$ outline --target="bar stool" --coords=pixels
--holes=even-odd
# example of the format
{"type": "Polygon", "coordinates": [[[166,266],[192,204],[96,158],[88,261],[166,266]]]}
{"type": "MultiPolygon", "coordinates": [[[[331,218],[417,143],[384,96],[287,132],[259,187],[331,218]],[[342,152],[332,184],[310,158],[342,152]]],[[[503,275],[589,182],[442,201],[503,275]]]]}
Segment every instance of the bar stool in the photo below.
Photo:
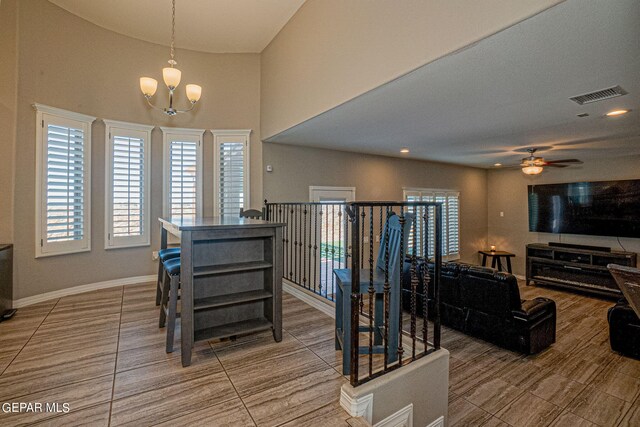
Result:
{"type": "Polygon", "coordinates": [[[179,258],[181,252],[179,247],[175,248],[171,248],[163,249],[158,252],[159,265],[158,270],[157,284],[156,301],[156,306],[160,305],[161,301],[162,291],[162,286],[164,274],[164,262],[170,259],[179,258]]]}
{"type": "Polygon", "coordinates": [[[171,353],[173,349],[177,311],[177,301],[179,297],[180,279],[180,258],[173,258],[164,262],[164,272],[161,305],[159,323],[160,328],[164,327],[167,322],[166,352],[171,353]]]}

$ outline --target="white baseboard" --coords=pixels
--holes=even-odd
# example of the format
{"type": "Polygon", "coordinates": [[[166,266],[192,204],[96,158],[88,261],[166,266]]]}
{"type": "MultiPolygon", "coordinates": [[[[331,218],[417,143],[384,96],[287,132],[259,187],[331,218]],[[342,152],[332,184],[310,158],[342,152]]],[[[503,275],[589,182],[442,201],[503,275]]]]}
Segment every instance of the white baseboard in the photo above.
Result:
{"type": "Polygon", "coordinates": [[[114,287],[157,281],[157,275],[153,274],[151,275],[130,277],[82,285],[41,294],[23,298],[17,300],[13,300],[13,308],[20,308],[49,300],[96,290],[114,287]]]}
{"type": "Polygon", "coordinates": [[[392,414],[374,425],[374,427],[413,427],[413,404],[411,403],[405,407],[393,414],[392,414]]]}
{"type": "Polygon", "coordinates": [[[427,427],[444,427],[444,418],[445,417],[441,416],[435,420],[428,425],[427,427]]]}
{"type": "Polygon", "coordinates": [[[283,291],[284,291],[322,312],[332,318],[335,318],[335,307],[334,303],[307,290],[283,278],[283,291]]]}
{"type": "Polygon", "coordinates": [[[344,391],[342,387],[340,398],[340,405],[353,417],[361,417],[370,424],[372,424],[373,406],[373,394],[369,394],[361,397],[353,397],[344,391]]]}

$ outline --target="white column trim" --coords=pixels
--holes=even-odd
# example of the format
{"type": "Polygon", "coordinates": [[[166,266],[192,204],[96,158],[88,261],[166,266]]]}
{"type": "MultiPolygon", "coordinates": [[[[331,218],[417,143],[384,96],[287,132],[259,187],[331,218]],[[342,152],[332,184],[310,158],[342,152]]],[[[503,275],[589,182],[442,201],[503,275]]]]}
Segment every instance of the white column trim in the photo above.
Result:
{"type": "Polygon", "coordinates": [[[341,389],[340,402],[341,407],[345,409],[352,417],[361,417],[370,424],[372,424],[373,403],[373,394],[369,394],[361,397],[353,397],[346,393],[344,389],[341,389]]]}

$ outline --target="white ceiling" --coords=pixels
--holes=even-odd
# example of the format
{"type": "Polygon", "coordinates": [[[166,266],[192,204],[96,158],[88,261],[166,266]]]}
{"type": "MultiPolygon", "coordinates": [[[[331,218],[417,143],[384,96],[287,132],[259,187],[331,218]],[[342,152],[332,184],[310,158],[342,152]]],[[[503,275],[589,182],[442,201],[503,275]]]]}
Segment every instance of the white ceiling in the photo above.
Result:
{"type": "Polygon", "coordinates": [[[399,148],[410,147],[409,157],[491,168],[495,162],[515,165],[523,156],[524,148],[532,146],[551,146],[550,150],[540,153],[549,160],[576,157],[583,160],[640,154],[640,2],[633,0],[591,2],[569,0],[457,53],[443,58],[272,137],[268,141],[394,156],[400,157],[399,148]],[[571,101],[569,97],[606,88],[620,84],[629,94],[618,98],[580,106],[571,101]],[[631,108],[632,113],[613,119],[602,116],[613,108],[631,108]],[[577,114],[587,112],[591,116],[578,119],[577,114]]]}
{"type": "MultiPolygon", "coordinates": [[[[176,47],[215,53],[258,53],[264,49],[301,6],[305,0],[176,0],[176,47]]],[[[171,32],[171,0],[49,0],[54,4],[101,27],[132,37],[159,44],[169,45],[171,32]]]]}

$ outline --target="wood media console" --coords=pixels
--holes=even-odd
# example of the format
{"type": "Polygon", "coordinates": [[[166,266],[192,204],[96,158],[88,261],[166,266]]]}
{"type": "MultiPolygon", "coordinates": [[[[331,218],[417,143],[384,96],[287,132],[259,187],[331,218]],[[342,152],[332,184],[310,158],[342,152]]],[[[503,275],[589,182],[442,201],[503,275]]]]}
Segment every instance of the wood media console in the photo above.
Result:
{"type": "Polygon", "coordinates": [[[636,267],[637,259],[635,253],[607,250],[607,248],[598,248],[585,246],[555,243],[547,244],[534,243],[526,246],[526,284],[530,286],[531,283],[564,287],[602,295],[618,297],[622,295],[615,281],[607,269],[607,264],[616,264],[625,266],[636,267]]]}

